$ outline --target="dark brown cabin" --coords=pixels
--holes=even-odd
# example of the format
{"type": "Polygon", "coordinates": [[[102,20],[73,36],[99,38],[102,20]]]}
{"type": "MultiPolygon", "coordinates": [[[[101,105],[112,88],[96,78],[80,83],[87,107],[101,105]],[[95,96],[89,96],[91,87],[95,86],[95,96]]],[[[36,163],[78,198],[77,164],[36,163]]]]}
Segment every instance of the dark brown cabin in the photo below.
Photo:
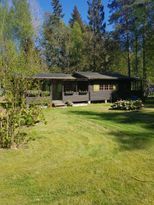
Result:
{"type": "Polygon", "coordinates": [[[75,72],[73,75],[60,73],[40,74],[36,75],[32,78],[43,81],[44,87],[43,89],[50,91],[50,98],[52,102],[57,100],[62,101],[65,103],[69,101],[73,103],[84,102],[115,101],[119,99],[140,98],[142,97],[142,85],[141,81],[137,78],[130,78],[126,76],[115,73],[109,74],[104,74],[93,72],[75,72]]]}

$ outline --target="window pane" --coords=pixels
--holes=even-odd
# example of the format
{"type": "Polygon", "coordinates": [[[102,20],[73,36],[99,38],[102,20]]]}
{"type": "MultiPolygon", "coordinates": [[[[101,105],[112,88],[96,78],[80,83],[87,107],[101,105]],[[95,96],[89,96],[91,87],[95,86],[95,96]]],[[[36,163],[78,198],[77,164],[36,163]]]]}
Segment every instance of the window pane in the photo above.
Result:
{"type": "Polygon", "coordinates": [[[100,91],[100,85],[96,84],[94,85],[93,86],[93,91],[96,92],[100,91]]]}
{"type": "Polygon", "coordinates": [[[109,90],[113,90],[113,85],[111,83],[109,86],[109,90]]]}
{"type": "Polygon", "coordinates": [[[108,84],[105,85],[105,90],[108,90],[108,84]]]}
{"type": "Polygon", "coordinates": [[[102,83],[100,86],[100,90],[104,90],[104,85],[102,83]]]}

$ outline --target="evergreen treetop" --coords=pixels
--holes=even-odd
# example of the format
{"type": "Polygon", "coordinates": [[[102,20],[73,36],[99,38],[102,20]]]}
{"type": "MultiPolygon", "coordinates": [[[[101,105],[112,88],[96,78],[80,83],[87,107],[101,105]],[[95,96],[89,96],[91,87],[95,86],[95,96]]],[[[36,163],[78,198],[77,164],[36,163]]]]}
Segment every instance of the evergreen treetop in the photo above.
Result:
{"type": "Polygon", "coordinates": [[[53,8],[53,13],[54,17],[55,17],[59,19],[63,18],[64,16],[62,9],[62,6],[59,0],[52,0],[51,3],[51,4],[53,8]]]}
{"type": "Polygon", "coordinates": [[[72,16],[69,22],[70,26],[73,27],[76,21],[78,24],[79,24],[83,32],[84,28],[84,25],[79,11],[76,5],[75,4],[73,11],[72,16]]]}
{"type": "Polygon", "coordinates": [[[88,14],[89,24],[92,31],[96,34],[101,34],[105,33],[106,23],[103,21],[105,20],[104,7],[102,3],[102,0],[89,0],[87,1],[88,5],[88,14]]]}

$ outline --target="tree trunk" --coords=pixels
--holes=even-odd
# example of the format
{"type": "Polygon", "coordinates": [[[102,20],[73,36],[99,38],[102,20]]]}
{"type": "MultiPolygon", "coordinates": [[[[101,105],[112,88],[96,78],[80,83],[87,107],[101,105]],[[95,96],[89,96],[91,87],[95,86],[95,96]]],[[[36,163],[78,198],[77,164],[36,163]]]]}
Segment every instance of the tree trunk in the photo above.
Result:
{"type": "Polygon", "coordinates": [[[135,75],[137,78],[139,74],[138,71],[138,35],[139,34],[135,33],[135,75]]]}
{"type": "Polygon", "coordinates": [[[128,76],[131,77],[131,68],[130,55],[130,41],[128,31],[127,34],[127,38],[126,36],[127,40],[127,43],[126,41],[127,47],[127,58],[128,72],[128,76]]]}
{"type": "Polygon", "coordinates": [[[93,68],[92,68],[95,72],[96,70],[96,39],[95,38],[97,37],[94,37],[94,41],[93,50],[93,68]]]}
{"type": "Polygon", "coordinates": [[[145,46],[146,48],[145,39],[145,33],[143,33],[143,39],[142,52],[142,60],[143,74],[143,78],[145,82],[147,79],[147,75],[146,62],[146,57],[145,46]]]}
{"type": "Polygon", "coordinates": [[[145,99],[148,95],[148,88],[147,75],[146,60],[146,51],[144,50],[146,50],[145,46],[146,48],[145,37],[145,30],[143,33],[142,51],[142,62],[143,76],[143,95],[145,99]]]}

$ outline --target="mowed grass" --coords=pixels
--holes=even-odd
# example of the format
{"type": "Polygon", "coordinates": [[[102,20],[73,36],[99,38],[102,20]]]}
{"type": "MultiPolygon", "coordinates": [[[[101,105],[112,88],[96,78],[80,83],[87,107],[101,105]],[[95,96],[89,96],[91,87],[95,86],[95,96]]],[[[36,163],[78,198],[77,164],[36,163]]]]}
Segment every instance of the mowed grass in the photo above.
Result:
{"type": "Polygon", "coordinates": [[[48,109],[44,111],[47,121],[47,125],[39,124],[33,128],[29,129],[28,135],[36,140],[28,142],[27,147],[16,150],[0,150],[0,205],[59,205],[150,205],[154,204],[154,109],[149,106],[142,111],[138,112],[117,112],[108,110],[109,105],[101,104],[96,104],[85,107],[81,107],[61,109],[48,109]]]}

